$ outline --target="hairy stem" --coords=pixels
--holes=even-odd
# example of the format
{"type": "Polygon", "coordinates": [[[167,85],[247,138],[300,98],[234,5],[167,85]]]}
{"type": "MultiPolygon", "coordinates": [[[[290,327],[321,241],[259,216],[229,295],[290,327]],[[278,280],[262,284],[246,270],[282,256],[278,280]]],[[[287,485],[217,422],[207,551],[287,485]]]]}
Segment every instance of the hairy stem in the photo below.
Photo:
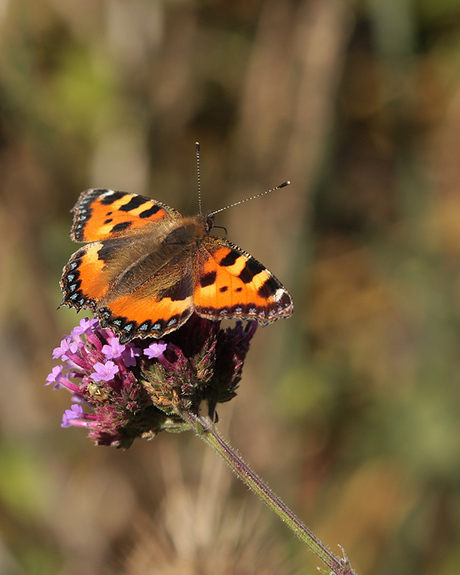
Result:
{"type": "Polygon", "coordinates": [[[267,486],[249,467],[224,439],[220,435],[210,418],[195,415],[185,410],[181,415],[191,426],[203,440],[212,446],[246,485],[251,488],[308,547],[314,553],[327,565],[330,574],[341,575],[356,575],[345,554],[340,559],[330,551],[267,486]]]}

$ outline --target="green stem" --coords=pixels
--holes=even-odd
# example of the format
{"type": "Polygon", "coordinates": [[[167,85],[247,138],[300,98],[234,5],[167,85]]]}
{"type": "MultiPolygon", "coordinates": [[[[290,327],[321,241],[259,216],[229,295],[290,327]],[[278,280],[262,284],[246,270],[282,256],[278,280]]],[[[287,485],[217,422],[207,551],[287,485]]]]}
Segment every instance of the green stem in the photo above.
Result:
{"type": "Polygon", "coordinates": [[[296,516],[263,482],[235,452],[231,447],[219,434],[210,418],[195,415],[185,410],[181,415],[191,426],[201,438],[213,447],[247,486],[251,488],[308,547],[314,553],[325,563],[330,570],[331,575],[356,575],[344,553],[343,559],[336,557],[296,516]]]}

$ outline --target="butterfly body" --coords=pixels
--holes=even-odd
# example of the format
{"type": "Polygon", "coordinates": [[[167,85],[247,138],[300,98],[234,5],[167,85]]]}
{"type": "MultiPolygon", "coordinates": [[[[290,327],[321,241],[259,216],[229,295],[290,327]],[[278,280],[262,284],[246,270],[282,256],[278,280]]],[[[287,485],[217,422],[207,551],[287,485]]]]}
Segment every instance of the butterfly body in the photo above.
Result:
{"type": "Polygon", "coordinates": [[[102,324],[114,330],[124,343],[135,337],[160,337],[182,326],[193,312],[210,319],[238,318],[258,321],[263,326],[279,318],[291,315],[293,307],[292,299],[280,282],[257,260],[224,238],[209,235],[213,223],[212,216],[182,217],[180,213],[166,205],[142,196],[109,190],[93,189],[82,193],[73,210],[74,219],[70,235],[75,242],[89,242],[73,254],[63,271],[60,285],[64,295],[62,303],[78,309],[89,308],[98,316],[102,324]]]}

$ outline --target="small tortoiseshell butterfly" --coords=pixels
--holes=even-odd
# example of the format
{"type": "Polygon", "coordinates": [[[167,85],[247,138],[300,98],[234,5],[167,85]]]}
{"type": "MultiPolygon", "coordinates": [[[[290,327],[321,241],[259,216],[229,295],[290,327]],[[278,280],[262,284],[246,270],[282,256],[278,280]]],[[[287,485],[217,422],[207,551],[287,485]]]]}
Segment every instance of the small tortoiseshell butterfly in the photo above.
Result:
{"type": "Polygon", "coordinates": [[[291,315],[294,307],[291,296],[278,280],[257,260],[226,239],[209,235],[215,212],[185,219],[178,211],[159,202],[139,195],[103,189],[91,189],[82,193],[73,209],[74,215],[70,236],[74,242],[89,242],[72,255],[64,269],[60,284],[64,297],[61,303],[77,309],[90,308],[99,319],[102,326],[112,328],[123,344],[135,337],[159,337],[180,328],[194,312],[203,317],[213,320],[236,318],[256,321],[263,325],[291,315]]]}

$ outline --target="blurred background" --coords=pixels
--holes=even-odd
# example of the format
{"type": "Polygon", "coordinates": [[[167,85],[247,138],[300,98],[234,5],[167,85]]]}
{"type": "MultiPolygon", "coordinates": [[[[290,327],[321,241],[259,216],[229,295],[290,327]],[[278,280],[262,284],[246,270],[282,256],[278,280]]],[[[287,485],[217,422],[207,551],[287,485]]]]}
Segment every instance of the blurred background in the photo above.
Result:
{"type": "Polygon", "coordinates": [[[83,189],[101,186],[148,195],[191,215],[198,211],[194,141],[201,142],[201,169],[204,209],[216,209],[291,179],[292,186],[219,214],[216,224],[227,226],[229,238],[267,265],[292,293],[296,306],[293,317],[257,331],[236,399],[219,409],[221,431],[252,466],[335,553],[342,544],[359,575],[457,575],[460,558],[460,6],[459,0],[202,0],[34,0],[0,0],[0,571],[1,575],[314,574],[319,563],[238,481],[193,434],[162,434],[151,442],[138,441],[126,452],[91,445],[83,430],[60,428],[62,412],[71,404],[68,393],[43,387],[53,366],[52,351],[80,318],[70,309],[56,309],[61,299],[58,281],[63,266],[77,246],[70,241],[71,209],[83,189]]]}

